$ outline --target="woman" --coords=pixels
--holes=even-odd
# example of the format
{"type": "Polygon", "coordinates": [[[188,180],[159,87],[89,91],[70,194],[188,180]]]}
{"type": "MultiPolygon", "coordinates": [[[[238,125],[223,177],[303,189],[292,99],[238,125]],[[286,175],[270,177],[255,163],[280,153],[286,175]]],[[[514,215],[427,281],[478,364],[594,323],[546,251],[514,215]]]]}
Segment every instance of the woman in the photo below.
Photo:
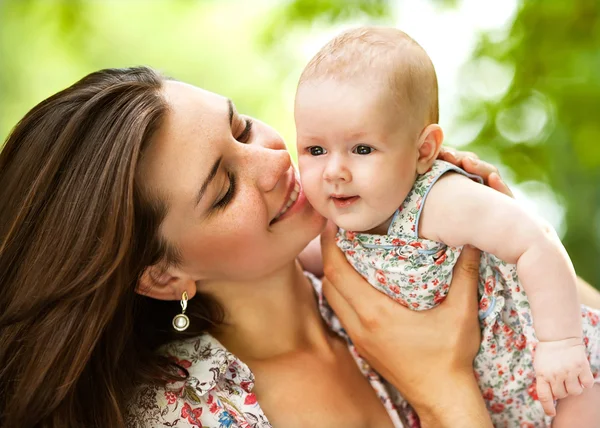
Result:
{"type": "MultiPolygon", "coordinates": [[[[346,334],[322,298],[316,303],[321,284],[306,277],[295,260],[306,245],[323,230],[324,223],[297,190],[295,174],[281,138],[267,125],[236,112],[230,100],[166,78],[147,68],[99,71],[39,104],[23,118],[10,135],[0,156],[0,416],[1,427],[82,427],[153,426],[326,426],[401,426],[395,388],[414,406],[424,426],[485,426],[489,421],[470,366],[478,346],[471,332],[477,328],[475,285],[478,254],[466,250],[445,304],[425,314],[400,311],[359,279],[331,243],[331,231],[324,234],[325,294],[357,346],[345,341],[346,334]],[[418,332],[436,328],[441,340],[420,344],[418,332]],[[356,353],[357,348],[393,386],[385,383],[356,353]],[[189,327],[180,333],[173,329],[187,327],[180,302],[189,318],[189,327]],[[439,317],[455,319],[454,325],[436,322],[439,317]],[[420,327],[406,331],[400,327],[407,322],[420,327]]],[[[464,167],[488,178],[498,190],[504,186],[488,164],[465,162],[464,167]]]]}

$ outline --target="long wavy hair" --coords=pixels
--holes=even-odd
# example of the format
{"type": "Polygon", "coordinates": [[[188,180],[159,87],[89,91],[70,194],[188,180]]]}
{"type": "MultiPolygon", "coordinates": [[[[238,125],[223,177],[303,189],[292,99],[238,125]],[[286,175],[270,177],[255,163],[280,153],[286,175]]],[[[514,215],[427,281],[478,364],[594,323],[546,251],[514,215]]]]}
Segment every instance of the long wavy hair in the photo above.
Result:
{"type": "MultiPolygon", "coordinates": [[[[178,310],[178,302],[160,302],[135,293],[136,283],[146,267],[154,264],[177,263],[177,249],[161,238],[158,231],[167,209],[157,196],[144,191],[136,174],[138,161],[169,109],[161,90],[165,77],[146,67],[109,69],[93,73],[34,107],[14,128],[6,141],[0,159],[0,427],[124,427],[127,400],[136,385],[145,382],[164,382],[182,372],[155,352],[160,345],[181,336],[170,328],[171,319],[178,310]]],[[[184,335],[196,335],[222,320],[222,311],[209,296],[198,296],[190,302],[188,311],[192,326],[184,335]]]]}

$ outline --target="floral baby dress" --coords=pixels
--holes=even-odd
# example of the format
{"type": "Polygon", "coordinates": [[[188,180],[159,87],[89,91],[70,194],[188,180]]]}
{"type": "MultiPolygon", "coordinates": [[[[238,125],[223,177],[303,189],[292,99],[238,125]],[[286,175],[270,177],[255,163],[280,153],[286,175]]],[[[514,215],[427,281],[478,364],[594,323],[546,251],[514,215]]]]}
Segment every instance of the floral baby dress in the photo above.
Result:
{"type": "MultiPolygon", "coordinates": [[[[528,300],[518,280],[516,266],[508,264],[491,254],[482,253],[479,274],[479,316],[482,332],[481,346],[474,362],[475,374],[495,427],[550,427],[552,418],[546,416],[537,398],[533,365],[533,355],[536,341],[528,300]]],[[[436,161],[429,171],[419,176],[404,202],[394,215],[386,235],[372,235],[339,230],[336,241],[354,268],[376,288],[401,304],[413,310],[428,310],[443,302],[447,295],[452,278],[452,270],[462,249],[418,237],[419,218],[428,192],[440,177],[447,172],[455,172],[482,181],[445,161],[436,161]]],[[[584,332],[584,340],[594,376],[598,382],[600,370],[600,312],[582,306],[582,321],[584,332]]]]}

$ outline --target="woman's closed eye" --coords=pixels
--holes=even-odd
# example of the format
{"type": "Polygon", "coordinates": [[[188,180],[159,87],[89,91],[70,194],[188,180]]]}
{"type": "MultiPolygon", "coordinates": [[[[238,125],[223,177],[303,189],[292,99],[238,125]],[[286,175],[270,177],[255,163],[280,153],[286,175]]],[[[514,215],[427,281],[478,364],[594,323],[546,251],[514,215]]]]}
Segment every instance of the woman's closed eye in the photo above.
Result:
{"type": "Polygon", "coordinates": [[[251,136],[252,132],[253,121],[249,118],[245,117],[243,122],[242,124],[244,125],[243,129],[238,135],[234,135],[234,138],[239,142],[243,143],[247,143],[249,140],[251,136]]]}
{"type": "Polygon", "coordinates": [[[230,172],[228,172],[229,187],[222,197],[218,198],[213,207],[215,209],[224,209],[231,201],[235,195],[237,184],[236,178],[234,174],[230,172]]]}

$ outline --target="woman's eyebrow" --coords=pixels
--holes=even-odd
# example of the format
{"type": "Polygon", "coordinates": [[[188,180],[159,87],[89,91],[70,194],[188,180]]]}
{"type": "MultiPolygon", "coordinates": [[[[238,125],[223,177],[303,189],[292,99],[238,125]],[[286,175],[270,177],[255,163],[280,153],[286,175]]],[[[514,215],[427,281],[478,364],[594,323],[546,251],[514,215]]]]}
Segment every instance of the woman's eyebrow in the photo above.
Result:
{"type": "Polygon", "coordinates": [[[229,112],[229,121],[231,127],[232,123],[232,122],[235,109],[232,101],[230,100],[232,99],[227,99],[228,106],[229,112]]]}
{"type": "Polygon", "coordinates": [[[223,157],[222,156],[217,159],[213,165],[211,170],[208,176],[202,185],[196,197],[195,206],[197,206],[206,191],[207,188],[216,176],[217,172],[222,161],[223,157]]]}

